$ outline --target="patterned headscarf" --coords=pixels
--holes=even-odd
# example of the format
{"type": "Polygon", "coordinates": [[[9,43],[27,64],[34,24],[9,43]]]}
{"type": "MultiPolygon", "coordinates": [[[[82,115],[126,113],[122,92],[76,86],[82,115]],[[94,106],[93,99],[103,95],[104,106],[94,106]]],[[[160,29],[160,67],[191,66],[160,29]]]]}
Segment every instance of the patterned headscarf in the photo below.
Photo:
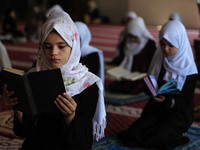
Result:
{"type": "Polygon", "coordinates": [[[133,35],[139,37],[140,41],[141,42],[133,42],[128,39],[126,41],[124,52],[125,52],[125,56],[123,60],[120,65],[122,67],[123,67],[128,70],[131,71],[133,62],[134,62],[134,56],[140,53],[143,49],[147,43],[149,39],[150,39],[154,40],[153,36],[150,33],[146,27],[144,21],[141,17],[137,17],[136,19],[130,21],[127,25],[127,35],[128,33],[133,35]]]}
{"type": "Polygon", "coordinates": [[[55,10],[49,15],[47,19],[42,28],[40,39],[40,47],[38,55],[38,57],[36,65],[36,71],[46,70],[49,69],[53,69],[46,59],[43,50],[42,45],[48,35],[53,29],[57,31],[57,32],[66,42],[72,49],[71,54],[69,58],[67,63],[60,67],[64,81],[66,91],[71,97],[80,93],[88,87],[95,83],[96,83],[99,88],[99,96],[96,111],[93,120],[93,134],[97,141],[98,140],[105,136],[104,135],[104,130],[106,126],[106,116],[104,100],[103,93],[103,85],[101,79],[92,73],[88,71],[88,68],[87,68],[80,63],[79,64],[81,54],[80,47],[80,42],[78,32],[75,24],[67,13],[63,11],[57,11],[55,10]]]}
{"type": "Polygon", "coordinates": [[[102,79],[103,85],[104,83],[104,67],[103,52],[100,50],[90,45],[91,39],[91,33],[89,29],[86,24],[85,24],[81,22],[78,21],[74,23],[76,24],[78,30],[81,41],[81,56],[84,57],[90,54],[95,52],[98,53],[99,58],[100,62],[100,67],[98,72],[98,76],[102,79]]]}
{"type": "Polygon", "coordinates": [[[49,9],[46,13],[46,17],[48,17],[53,10],[59,11],[63,11],[63,8],[58,4],[53,5],[50,9],[49,7],[49,9]]]}
{"type": "Polygon", "coordinates": [[[187,75],[198,74],[197,68],[195,63],[192,49],[188,39],[186,30],[184,26],[181,22],[176,20],[171,20],[173,21],[168,21],[162,28],[159,34],[159,39],[160,41],[163,37],[175,47],[179,50],[178,51],[174,56],[166,57],[162,53],[160,45],[158,47],[152,59],[152,61],[148,73],[154,75],[155,75],[157,78],[159,74],[161,69],[162,63],[166,71],[163,79],[166,81],[173,79],[177,82],[177,88],[181,91],[185,82],[186,78],[187,75]]]}

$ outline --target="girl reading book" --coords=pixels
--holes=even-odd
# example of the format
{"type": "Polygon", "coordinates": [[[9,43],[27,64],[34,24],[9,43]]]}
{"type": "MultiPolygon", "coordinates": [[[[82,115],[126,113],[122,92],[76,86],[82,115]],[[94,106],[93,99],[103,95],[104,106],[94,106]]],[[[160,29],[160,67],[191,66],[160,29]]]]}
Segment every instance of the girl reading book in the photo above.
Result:
{"type": "MultiPolygon", "coordinates": [[[[75,24],[67,13],[63,11],[52,11],[52,12],[47,19],[42,28],[40,40],[40,47],[36,63],[36,67],[31,69],[30,71],[42,71],[56,68],[60,68],[61,70],[64,81],[66,92],[56,98],[54,102],[58,109],[58,111],[40,114],[33,117],[30,115],[15,110],[14,123],[14,133],[19,136],[25,139],[20,150],[42,150],[46,149],[53,150],[58,150],[65,149],[72,150],[79,149],[87,150],[91,149],[93,141],[101,139],[104,135],[104,131],[106,124],[106,115],[103,96],[103,87],[101,79],[92,73],[88,71],[88,69],[79,62],[81,56],[79,35],[75,24]]],[[[4,94],[3,96],[12,107],[18,103],[17,98],[11,98],[14,91],[7,91],[6,84],[4,87],[4,94]]]]}
{"type": "Polygon", "coordinates": [[[155,96],[150,98],[143,111],[140,118],[135,121],[126,131],[121,133],[123,137],[122,140],[125,144],[131,147],[138,146],[148,148],[158,149],[163,150],[171,150],[176,147],[180,145],[185,144],[189,142],[189,138],[184,135],[193,122],[193,116],[194,104],[193,100],[196,81],[198,72],[196,66],[194,59],[192,50],[187,36],[186,30],[184,26],[181,22],[176,20],[172,20],[167,22],[162,28],[159,34],[160,43],[156,52],[152,60],[148,73],[150,75],[154,75],[157,79],[159,87],[171,80],[175,80],[177,89],[181,92],[178,94],[167,94],[155,96]]]}
{"type": "MultiPolygon", "coordinates": [[[[129,21],[127,25],[126,36],[126,41],[124,51],[125,55],[121,62],[120,62],[119,66],[122,67],[131,72],[134,72],[147,73],[151,61],[154,54],[156,50],[156,43],[154,38],[150,33],[147,28],[144,21],[142,17],[137,17],[136,19],[129,21]]],[[[134,94],[132,95],[137,94],[143,91],[144,86],[144,82],[141,80],[132,81],[128,80],[123,80],[121,81],[114,81],[108,86],[108,90],[113,93],[134,94]]]]}

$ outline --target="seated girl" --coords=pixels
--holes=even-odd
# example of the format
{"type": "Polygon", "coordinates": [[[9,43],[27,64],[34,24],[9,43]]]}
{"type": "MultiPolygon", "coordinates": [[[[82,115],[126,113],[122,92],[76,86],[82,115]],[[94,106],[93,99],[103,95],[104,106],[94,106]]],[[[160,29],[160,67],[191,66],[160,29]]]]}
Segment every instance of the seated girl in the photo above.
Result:
{"type": "MultiPolygon", "coordinates": [[[[153,56],[156,49],[156,43],[153,37],[149,32],[146,27],[144,21],[141,17],[137,17],[136,19],[130,21],[127,26],[127,31],[126,42],[124,52],[125,50],[125,56],[119,66],[123,67],[131,72],[135,72],[135,71],[143,73],[147,73],[149,66],[153,56]]],[[[143,87],[144,85],[142,80],[132,81],[127,80],[124,80],[120,81],[114,81],[109,87],[109,91],[114,92],[126,93],[135,94],[140,92],[143,91],[143,87]]]]}
{"type": "Polygon", "coordinates": [[[128,21],[129,23],[132,20],[136,19],[138,17],[136,13],[132,11],[130,11],[126,13],[125,17],[124,17],[122,22],[126,25],[125,26],[124,31],[123,29],[119,36],[119,39],[117,45],[115,54],[113,58],[110,62],[107,62],[107,65],[111,65],[118,66],[122,61],[125,55],[124,49],[126,40],[127,28],[128,21]]]}
{"type": "MultiPolygon", "coordinates": [[[[46,149],[51,150],[61,150],[66,149],[71,150],[90,149],[92,148],[93,140],[100,140],[104,135],[104,131],[106,124],[106,116],[103,93],[103,87],[101,79],[92,73],[88,71],[88,69],[79,62],[81,56],[79,35],[75,24],[67,13],[63,11],[53,11],[48,17],[41,30],[40,47],[36,63],[36,67],[29,71],[42,71],[56,68],[60,68],[62,73],[63,79],[74,78],[73,82],[70,84],[65,84],[66,92],[56,98],[54,102],[58,109],[56,112],[43,113],[33,117],[31,115],[15,110],[14,122],[14,134],[25,139],[20,150],[42,150],[46,149]]],[[[17,97],[12,97],[14,91],[7,91],[7,85],[4,85],[4,89],[3,98],[12,106],[16,105],[18,101],[17,97]]]]}
{"type": "Polygon", "coordinates": [[[193,122],[194,108],[194,93],[198,71],[194,59],[192,49],[187,36],[186,30],[184,26],[181,22],[176,20],[173,20],[166,23],[162,28],[159,35],[160,44],[154,56],[149,69],[148,74],[153,75],[157,78],[158,83],[159,87],[168,81],[173,80],[176,82],[176,87],[181,92],[178,94],[161,94],[154,97],[152,96],[144,108],[140,118],[135,121],[126,131],[121,133],[121,139],[125,145],[132,147],[136,146],[148,148],[152,149],[167,150],[171,150],[180,145],[186,144],[190,139],[184,135],[193,122]]]}

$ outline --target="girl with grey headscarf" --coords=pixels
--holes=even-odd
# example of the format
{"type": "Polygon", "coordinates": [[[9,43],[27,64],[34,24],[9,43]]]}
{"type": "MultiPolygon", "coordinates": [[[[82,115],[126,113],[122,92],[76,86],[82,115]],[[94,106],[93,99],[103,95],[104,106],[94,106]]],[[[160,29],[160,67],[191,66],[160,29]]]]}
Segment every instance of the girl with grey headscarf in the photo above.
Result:
{"type": "MultiPolygon", "coordinates": [[[[124,49],[124,56],[122,60],[119,65],[120,66],[131,72],[136,72],[147,73],[149,66],[153,56],[156,49],[156,43],[153,36],[150,33],[146,27],[144,21],[141,17],[137,17],[136,19],[130,21],[127,26],[127,32],[124,49]]],[[[143,88],[144,84],[143,80],[129,81],[131,80],[124,80],[120,81],[116,81],[112,82],[109,88],[111,92],[129,94],[138,94],[138,93],[143,91],[143,88]]]]}

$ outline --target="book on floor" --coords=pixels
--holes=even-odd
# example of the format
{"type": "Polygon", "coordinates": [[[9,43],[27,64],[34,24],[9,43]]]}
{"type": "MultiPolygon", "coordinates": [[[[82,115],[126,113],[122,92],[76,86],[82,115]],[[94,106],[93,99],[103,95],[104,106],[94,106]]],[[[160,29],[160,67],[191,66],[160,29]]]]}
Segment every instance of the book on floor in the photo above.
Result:
{"type": "Polygon", "coordinates": [[[144,73],[138,72],[131,72],[128,70],[124,68],[119,66],[120,67],[114,67],[110,69],[107,70],[106,73],[113,78],[117,80],[122,80],[124,79],[134,81],[140,79],[141,79],[148,74],[144,73]]]}
{"type": "Polygon", "coordinates": [[[64,91],[65,93],[65,88],[62,76],[61,71],[59,68],[50,70],[35,72],[29,72],[27,73],[21,70],[16,69],[12,68],[6,68],[2,70],[3,82],[7,84],[8,86],[8,91],[15,91],[15,95],[18,99],[18,104],[14,106],[14,109],[27,113],[34,115],[32,116],[42,113],[57,111],[57,108],[54,102],[56,98],[59,94],[62,95],[64,91]]]}
{"type": "Polygon", "coordinates": [[[176,88],[177,85],[175,81],[173,80],[171,80],[167,82],[159,88],[158,85],[156,77],[152,75],[147,75],[149,76],[146,76],[143,78],[152,96],[156,96],[162,94],[179,94],[180,91],[176,88]]]}

